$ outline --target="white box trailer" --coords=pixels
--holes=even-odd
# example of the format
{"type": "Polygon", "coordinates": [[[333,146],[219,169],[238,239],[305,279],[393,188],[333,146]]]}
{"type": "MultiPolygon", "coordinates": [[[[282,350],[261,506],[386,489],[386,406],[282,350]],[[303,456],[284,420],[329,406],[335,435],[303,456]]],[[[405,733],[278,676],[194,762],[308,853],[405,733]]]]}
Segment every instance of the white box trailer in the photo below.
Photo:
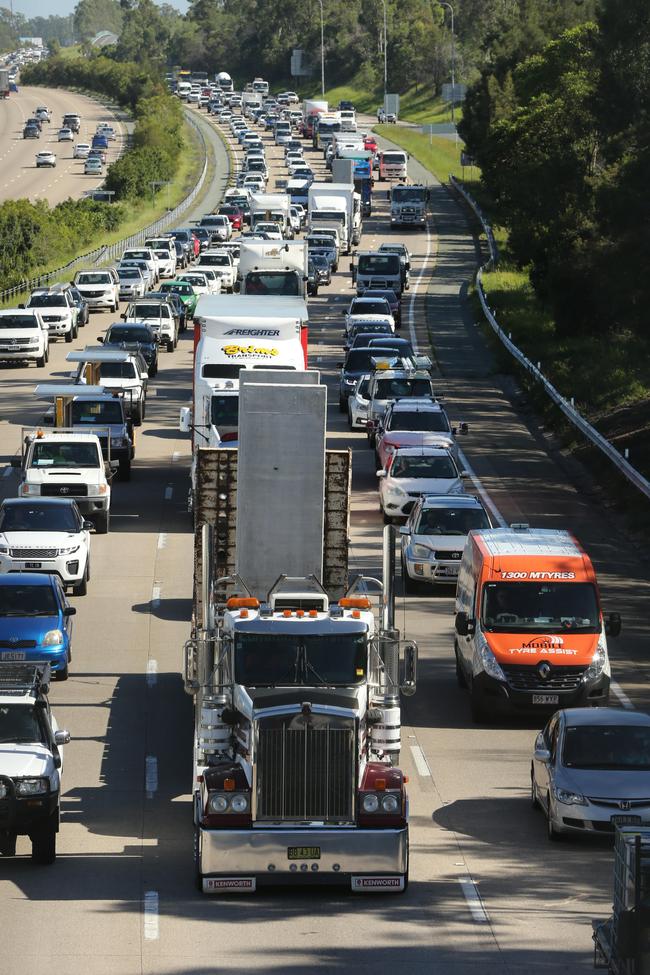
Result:
{"type": "Polygon", "coordinates": [[[252,230],[258,221],[271,221],[279,223],[284,234],[290,226],[289,211],[291,201],[287,193],[250,193],[250,221],[252,230]]]}
{"type": "Polygon", "coordinates": [[[308,270],[308,254],[307,243],[303,240],[283,241],[247,240],[241,242],[238,278],[241,295],[259,295],[280,296],[305,298],[308,270]]]}
{"type": "Polygon", "coordinates": [[[317,231],[323,227],[334,227],[338,229],[342,252],[348,255],[353,244],[358,243],[361,231],[361,216],[360,195],[355,193],[353,185],[341,183],[313,183],[309,189],[308,204],[308,215],[310,230],[317,231]]]}

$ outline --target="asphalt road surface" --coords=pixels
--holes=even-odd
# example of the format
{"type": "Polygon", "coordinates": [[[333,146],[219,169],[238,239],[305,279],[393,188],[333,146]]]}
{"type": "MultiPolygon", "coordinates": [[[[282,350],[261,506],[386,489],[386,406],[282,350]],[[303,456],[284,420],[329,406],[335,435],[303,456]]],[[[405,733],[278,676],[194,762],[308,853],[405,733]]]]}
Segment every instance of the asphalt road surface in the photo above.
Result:
{"type": "MultiPolygon", "coordinates": [[[[591,918],[606,916],[611,899],[612,845],[590,842],[548,843],[543,817],[529,806],[529,767],[538,722],[473,726],[465,693],[455,685],[452,633],[453,592],[443,590],[398,600],[398,625],[420,644],[420,686],[403,710],[402,762],[411,780],[411,883],[405,896],[356,895],[328,891],[264,892],[249,898],[205,898],[193,888],[191,784],[192,710],[180,678],[183,644],[189,634],[192,538],[186,508],[190,443],[178,430],[179,409],[191,396],[192,341],[188,331],[173,354],[161,353],[160,372],[151,383],[145,423],[138,430],[132,482],[115,484],[111,534],[92,538],[92,576],[87,597],[73,599],[77,609],[70,679],[50,692],[58,722],[73,734],[65,759],[59,856],[54,867],[33,867],[27,839],[19,839],[17,858],[0,861],[3,975],[79,975],[192,975],[237,972],[265,973],[356,972],[371,975],[487,975],[580,973],[591,970],[591,918]]],[[[404,300],[404,325],[424,351],[431,336],[439,366],[438,384],[452,419],[468,420],[471,432],[461,443],[479,489],[505,520],[573,529],[594,559],[602,581],[605,609],[623,613],[624,635],[610,643],[620,705],[647,707],[647,567],[616,516],[585,478],[555,451],[511,382],[496,374],[465,298],[477,254],[462,211],[444,188],[435,186],[429,229],[407,234],[413,256],[411,287],[404,300]]],[[[330,287],[310,301],[310,364],[321,369],[329,388],[329,446],[351,446],[354,456],[351,568],[375,574],[379,571],[381,528],[374,460],[363,433],[351,433],[338,409],[337,363],[341,358],[343,311],[352,294],[348,259],[343,259],[330,287]]],[[[0,463],[18,452],[21,425],[37,421],[43,408],[30,396],[37,381],[65,376],[67,345],[53,346],[48,370],[0,365],[0,463]]],[[[363,246],[391,239],[384,185],[377,183],[373,216],[366,221],[363,246]]],[[[113,317],[97,313],[80,335],[77,347],[96,340],[113,317]]],[[[8,466],[0,485],[5,496],[15,495],[17,479],[8,466]]],[[[274,176],[282,175],[278,152],[267,137],[274,176]]],[[[320,156],[307,150],[319,172],[324,172],[320,156]]]]}
{"type": "Polygon", "coordinates": [[[0,201],[27,197],[30,201],[47,200],[52,206],[70,197],[79,198],[101,185],[104,177],[84,176],[84,160],[72,158],[74,142],[64,141],[58,143],[57,136],[65,112],[77,112],[81,118],[81,130],[74,141],[90,143],[98,122],[106,122],[115,128],[118,137],[108,145],[107,165],[116,159],[126,145],[127,127],[123,119],[97,101],[84,95],[55,88],[19,86],[19,91],[0,101],[0,201]],[[41,104],[51,109],[52,122],[43,124],[40,139],[23,139],[23,124],[41,104]],[[35,153],[46,149],[53,151],[57,157],[56,168],[35,167],[35,153]]]}

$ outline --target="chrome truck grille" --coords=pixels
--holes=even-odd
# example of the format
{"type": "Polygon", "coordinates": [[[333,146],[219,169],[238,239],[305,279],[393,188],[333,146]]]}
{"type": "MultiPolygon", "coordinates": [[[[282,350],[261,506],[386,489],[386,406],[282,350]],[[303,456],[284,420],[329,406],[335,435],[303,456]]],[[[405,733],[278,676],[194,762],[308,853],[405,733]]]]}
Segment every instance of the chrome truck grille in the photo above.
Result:
{"type": "Polygon", "coordinates": [[[260,721],[258,736],[257,789],[257,820],[280,822],[307,822],[348,823],[354,820],[354,788],[356,767],[354,722],[337,719],[332,723],[321,725],[322,717],[314,716],[313,723],[305,723],[300,715],[281,719],[275,718],[260,721]]]}

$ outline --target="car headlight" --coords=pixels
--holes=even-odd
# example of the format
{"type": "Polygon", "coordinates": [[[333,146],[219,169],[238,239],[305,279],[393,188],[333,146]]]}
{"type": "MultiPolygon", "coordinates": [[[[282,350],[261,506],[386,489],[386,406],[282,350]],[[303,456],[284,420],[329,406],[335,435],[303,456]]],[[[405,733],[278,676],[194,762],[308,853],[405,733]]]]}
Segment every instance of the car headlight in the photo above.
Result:
{"type": "Polygon", "coordinates": [[[377,811],[379,807],[379,800],[376,794],[368,794],[363,797],[362,803],[362,807],[364,812],[373,813],[377,811]]]}
{"type": "Polygon", "coordinates": [[[564,804],[573,805],[586,805],[587,803],[585,798],[583,795],[575,793],[569,790],[565,790],[554,786],[553,792],[556,800],[564,804]]]}
{"type": "Polygon", "coordinates": [[[111,446],[116,447],[121,447],[125,446],[127,442],[125,437],[115,437],[111,439],[111,446]]]}
{"type": "Polygon", "coordinates": [[[506,682],[506,678],[502,669],[492,651],[485,640],[483,639],[477,649],[479,667],[475,669],[475,673],[482,669],[487,675],[499,681],[506,682]]]}
{"type": "Polygon", "coordinates": [[[38,778],[28,778],[15,780],[15,784],[16,794],[22,796],[32,796],[47,793],[49,790],[49,780],[43,776],[38,778]]]}
{"type": "Polygon", "coordinates": [[[407,492],[397,485],[391,482],[387,487],[388,493],[396,497],[406,497],[408,496],[407,492]]]}
{"type": "Polygon", "coordinates": [[[56,646],[62,643],[64,638],[61,629],[55,629],[47,632],[44,637],[42,643],[43,646],[56,646]]]}
{"type": "Polygon", "coordinates": [[[343,377],[343,380],[346,385],[350,385],[351,386],[355,385],[356,381],[354,378],[351,378],[343,377]]]}
{"type": "Polygon", "coordinates": [[[5,555],[9,554],[9,547],[5,545],[0,545],[0,554],[5,555]]]}
{"type": "Polygon", "coordinates": [[[59,556],[69,555],[74,553],[78,551],[80,547],[78,543],[77,545],[69,547],[59,549],[58,552],[59,556]]]}
{"type": "Polygon", "coordinates": [[[608,659],[606,645],[599,641],[590,665],[586,669],[583,676],[583,680],[587,681],[595,679],[601,675],[608,667],[608,659]]]}
{"type": "Polygon", "coordinates": [[[5,783],[1,782],[0,783],[0,799],[2,799],[6,798],[7,793],[7,789],[5,783]]]}
{"type": "Polygon", "coordinates": [[[413,544],[410,548],[412,558],[420,560],[427,560],[433,558],[433,551],[426,546],[419,544],[413,544]]]}

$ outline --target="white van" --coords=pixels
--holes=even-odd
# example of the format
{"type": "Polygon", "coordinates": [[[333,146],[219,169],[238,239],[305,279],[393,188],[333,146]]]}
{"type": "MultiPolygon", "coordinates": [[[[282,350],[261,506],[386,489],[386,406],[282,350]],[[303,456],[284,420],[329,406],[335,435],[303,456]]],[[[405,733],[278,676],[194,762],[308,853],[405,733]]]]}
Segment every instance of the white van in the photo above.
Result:
{"type": "Polygon", "coordinates": [[[49,330],[47,324],[42,320],[41,312],[35,309],[7,309],[0,311],[0,361],[34,361],[38,367],[44,367],[49,358],[49,330]]]}

